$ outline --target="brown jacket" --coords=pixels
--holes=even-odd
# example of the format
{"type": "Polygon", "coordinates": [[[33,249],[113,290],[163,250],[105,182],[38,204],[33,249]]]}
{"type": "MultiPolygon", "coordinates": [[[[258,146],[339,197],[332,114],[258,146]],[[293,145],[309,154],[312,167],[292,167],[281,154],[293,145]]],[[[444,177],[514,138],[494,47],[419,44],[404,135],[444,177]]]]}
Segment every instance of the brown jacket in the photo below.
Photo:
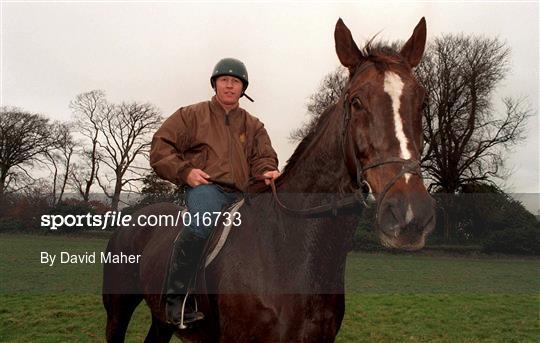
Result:
{"type": "Polygon", "coordinates": [[[221,185],[238,190],[243,191],[249,177],[261,174],[271,170],[277,170],[278,161],[277,156],[271,145],[271,141],[262,123],[256,118],[240,107],[236,107],[227,114],[214,96],[211,100],[180,108],[167,119],[153,136],[150,154],[150,165],[160,177],[178,185],[186,184],[186,178],[191,168],[198,168],[210,175],[210,180],[221,185]]]}

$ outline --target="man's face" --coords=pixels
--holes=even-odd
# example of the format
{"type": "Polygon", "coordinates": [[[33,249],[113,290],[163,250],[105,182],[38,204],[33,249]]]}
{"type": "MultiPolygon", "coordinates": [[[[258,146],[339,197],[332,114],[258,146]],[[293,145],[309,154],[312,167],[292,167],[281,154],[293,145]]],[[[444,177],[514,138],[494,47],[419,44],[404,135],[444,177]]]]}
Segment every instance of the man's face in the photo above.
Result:
{"type": "Polygon", "coordinates": [[[217,78],[215,82],[216,92],[218,98],[221,103],[225,105],[233,105],[237,104],[242,94],[243,84],[241,80],[235,77],[231,76],[224,75],[217,78]]]}

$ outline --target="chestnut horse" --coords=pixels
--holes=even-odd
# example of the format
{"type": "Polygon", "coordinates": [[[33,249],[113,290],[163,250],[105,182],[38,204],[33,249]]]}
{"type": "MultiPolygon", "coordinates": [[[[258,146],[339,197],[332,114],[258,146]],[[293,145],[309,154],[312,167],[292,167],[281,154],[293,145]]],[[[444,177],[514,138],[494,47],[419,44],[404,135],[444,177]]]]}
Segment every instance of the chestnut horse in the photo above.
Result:
{"type": "MultiPolygon", "coordinates": [[[[362,51],[356,45],[349,30],[339,18],[335,28],[335,45],[339,60],[350,72],[348,83],[339,101],[324,113],[313,130],[299,145],[275,185],[277,195],[273,197],[269,188],[251,195],[240,210],[243,225],[230,231],[228,239],[217,256],[204,271],[207,295],[195,295],[205,318],[182,331],[165,322],[164,300],[160,295],[174,238],[180,229],[173,225],[159,228],[126,228],[117,230],[108,245],[108,252],[141,255],[140,264],[109,264],[105,266],[103,299],[107,314],[107,341],[123,341],[132,313],[144,298],[151,311],[152,322],[146,342],[168,342],[174,333],[187,342],[333,342],[338,332],[344,315],[344,273],[346,258],[359,218],[361,206],[345,206],[353,193],[360,200],[358,189],[367,189],[376,200],[377,211],[376,226],[383,245],[410,250],[421,249],[434,226],[434,204],[423,183],[419,169],[422,140],[421,109],[425,92],[413,76],[412,69],[418,65],[424,52],[426,37],[426,25],[423,17],[401,51],[392,53],[385,49],[375,49],[368,43],[362,51]],[[325,195],[330,195],[332,201],[321,208],[315,205],[324,205],[325,195]]],[[[181,208],[173,204],[159,203],[140,209],[138,214],[176,214],[181,208]]]]}

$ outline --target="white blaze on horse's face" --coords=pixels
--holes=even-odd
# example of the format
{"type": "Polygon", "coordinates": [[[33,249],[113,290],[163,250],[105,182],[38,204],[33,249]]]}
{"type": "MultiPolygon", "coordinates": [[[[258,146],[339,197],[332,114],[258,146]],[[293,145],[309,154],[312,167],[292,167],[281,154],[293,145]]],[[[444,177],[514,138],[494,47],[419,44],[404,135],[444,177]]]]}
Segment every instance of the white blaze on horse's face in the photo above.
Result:
{"type": "Polygon", "coordinates": [[[408,224],[413,220],[414,216],[414,214],[410,203],[409,202],[407,209],[405,220],[405,223],[408,224]]]}
{"type": "MultiPolygon", "coordinates": [[[[393,116],[395,127],[395,133],[400,145],[400,157],[403,159],[411,159],[411,154],[408,148],[408,140],[404,132],[402,119],[400,115],[401,96],[404,84],[400,77],[396,73],[386,70],[384,80],[384,90],[390,97],[392,101],[393,116]]],[[[410,173],[404,173],[406,182],[407,184],[411,175],[410,173]]]]}

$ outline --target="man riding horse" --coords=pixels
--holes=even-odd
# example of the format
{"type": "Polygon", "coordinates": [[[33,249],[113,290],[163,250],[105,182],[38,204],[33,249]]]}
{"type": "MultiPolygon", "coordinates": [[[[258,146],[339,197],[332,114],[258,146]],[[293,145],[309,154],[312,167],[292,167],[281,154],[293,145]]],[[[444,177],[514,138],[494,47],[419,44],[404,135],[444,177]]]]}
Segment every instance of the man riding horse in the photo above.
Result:
{"type": "MultiPolygon", "coordinates": [[[[265,175],[267,184],[279,176],[277,155],[271,145],[271,141],[262,123],[255,117],[239,106],[239,99],[244,96],[253,101],[245,92],[249,84],[247,69],[241,61],[233,58],[224,58],[217,63],[210,78],[211,86],[216,91],[211,100],[180,108],[167,119],[153,137],[150,155],[150,163],[157,175],[177,185],[186,185],[186,204],[192,219],[190,225],[185,227],[176,239],[171,257],[165,291],[166,297],[167,318],[169,322],[176,325],[180,324],[181,304],[196,269],[206,242],[212,230],[212,225],[204,225],[202,218],[205,213],[212,214],[213,222],[217,213],[238,199],[250,176],[265,175]]],[[[201,314],[192,311],[185,314],[184,323],[201,319],[201,314]]]]}

